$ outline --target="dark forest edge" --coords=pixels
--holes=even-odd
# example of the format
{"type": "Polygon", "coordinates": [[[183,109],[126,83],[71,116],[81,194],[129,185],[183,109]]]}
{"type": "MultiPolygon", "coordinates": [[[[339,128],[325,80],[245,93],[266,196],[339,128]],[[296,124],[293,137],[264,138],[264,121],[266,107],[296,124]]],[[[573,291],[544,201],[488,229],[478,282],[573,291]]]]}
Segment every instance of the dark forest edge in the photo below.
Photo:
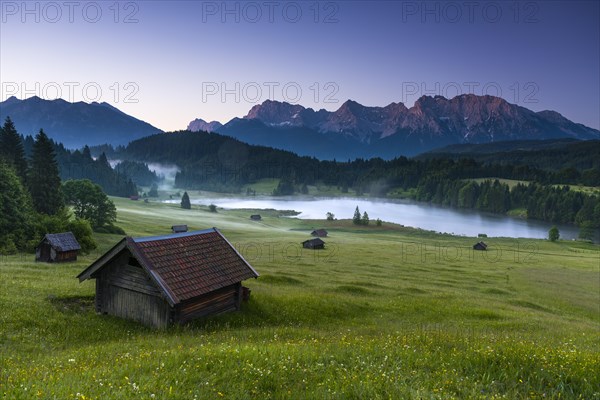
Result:
{"type": "MultiPolygon", "coordinates": [[[[124,234],[123,230],[115,226],[116,216],[116,208],[99,185],[88,179],[61,180],[56,150],[58,146],[41,129],[35,138],[32,137],[28,155],[25,150],[23,137],[19,135],[12,121],[7,117],[0,129],[0,254],[12,254],[18,251],[32,251],[47,233],[72,232],[80,245],[82,253],[87,253],[97,247],[92,231],[100,232],[124,234]]],[[[107,157],[97,163],[92,160],[93,165],[102,167],[107,157]]]]}
{"type": "Polygon", "coordinates": [[[515,141],[474,144],[461,144],[448,146],[424,153],[414,157],[421,160],[442,158],[456,160],[467,158],[486,164],[519,165],[527,165],[531,167],[553,171],[564,170],[575,174],[579,171],[600,168],[600,160],[598,156],[600,149],[600,141],[596,140],[588,141],[581,141],[573,139],[553,139],[551,140],[541,140],[515,141]]]}

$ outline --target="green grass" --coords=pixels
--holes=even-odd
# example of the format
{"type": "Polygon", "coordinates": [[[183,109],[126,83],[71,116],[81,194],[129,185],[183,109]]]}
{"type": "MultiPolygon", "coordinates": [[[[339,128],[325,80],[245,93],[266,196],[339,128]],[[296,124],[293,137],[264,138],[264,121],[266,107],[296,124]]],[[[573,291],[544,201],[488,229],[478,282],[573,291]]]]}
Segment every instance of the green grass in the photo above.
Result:
{"type": "Polygon", "coordinates": [[[257,195],[272,195],[273,192],[278,185],[280,179],[261,179],[254,183],[242,186],[242,194],[245,194],[248,188],[255,191],[257,195]]]}
{"type": "MultiPolygon", "coordinates": [[[[246,196],[247,188],[255,191],[256,196],[271,196],[278,185],[280,179],[262,179],[251,184],[243,185],[238,193],[222,193],[198,190],[186,190],[192,199],[203,198],[222,198],[246,196]]],[[[356,191],[352,189],[348,189],[346,193],[336,186],[332,186],[321,183],[307,186],[308,190],[307,196],[334,197],[338,197],[357,196],[356,191]]],[[[161,202],[165,200],[171,200],[180,201],[180,197],[184,191],[179,189],[163,189],[159,188],[158,193],[158,197],[148,198],[148,202],[161,202]]],[[[141,192],[148,192],[151,187],[140,187],[141,192]]],[[[301,195],[299,185],[296,187],[297,195],[301,195]]],[[[139,201],[143,202],[144,198],[140,198],[139,201]]]]}
{"type": "Polygon", "coordinates": [[[386,223],[381,227],[356,227],[349,221],[313,221],[278,217],[278,212],[261,212],[263,221],[249,221],[248,210],[220,210],[215,214],[200,206],[187,211],[173,205],[116,199],[120,225],[132,236],[168,233],[172,224],[187,223],[193,230],[217,226],[262,275],[244,284],[252,289],[251,299],[240,311],[158,331],[116,318],[93,313],[94,281],[79,284],[74,276],[121,238],[115,235],[97,235],[100,249],[72,264],[56,265],[34,264],[32,254],[2,257],[0,265],[0,397],[11,399],[203,399],[217,398],[381,399],[600,398],[597,376],[600,365],[600,248],[579,242],[487,238],[489,252],[476,252],[470,248],[476,239],[436,234],[386,223]],[[313,251],[299,248],[314,227],[325,227],[330,233],[325,251],[313,251]]]}
{"type": "Polygon", "coordinates": [[[412,199],[416,198],[416,188],[412,188],[405,190],[401,188],[397,188],[390,190],[387,195],[387,197],[396,198],[408,199],[412,199]]]}
{"type": "Polygon", "coordinates": [[[501,184],[505,184],[509,186],[512,190],[512,188],[520,183],[525,185],[529,184],[529,181],[519,180],[508,179],[500,178],[491,177],[487,178],[478,178],[468,179],[480,184],[486,181],[491,181],[498,180],[501,184]]]}
{"type": "Polygon", "coordinates": [[[556,187],[569,186],[571,190],[575,191],[579,191],[590,195],[600,195],[600,188],[598,187],[589,186],[577,185],[567,185],[562,184],[558,185],[552,185],[556,187]]]}
{"type": "Polygon", "coordinates": [[[505,213],[509,216],[514,217],[525,219],[527,219],[527,209],[525,208],[515,208],[510,210],[505,213]]]}

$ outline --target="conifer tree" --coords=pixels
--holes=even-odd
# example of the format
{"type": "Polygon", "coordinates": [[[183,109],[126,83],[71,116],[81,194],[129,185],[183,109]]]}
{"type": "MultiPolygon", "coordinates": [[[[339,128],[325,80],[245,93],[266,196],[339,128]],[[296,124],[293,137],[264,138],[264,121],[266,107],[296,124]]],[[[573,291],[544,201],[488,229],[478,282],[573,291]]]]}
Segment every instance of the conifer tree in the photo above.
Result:
{"type": "Polygon", "coordinates": [[[361,221],[361,224],[364,225],[369,225],[369,218],[367,213],[366,210],[363,214],[361,221]]]}
{"type": "Polygon", "coordinates": [[[27,176],[27,162],[22,141],[10,117],[6,117],[5,123],[0,129],[0,156],[8,163],[12,165],[18,177],[20,178],[22,183],[25,184],[27,176]]]}
{"type": "Polygon", "coordinates": [[[34,208],[37,212],[50,215],[56,215],[64,206],[64,202],[61,190],[61,181],[53,143],[41,129],[39,133],[36,137],[32,151],[31,163],[27,179],[27,181],[31,195],[34,208]]]}
{"type": "Polygon", "coordinates": [[[31,230],[32,214],[29,195],[16,174],[12,165],[6,163],[0,159],[0,254],[12,253],[25,247],[26,242],[30,237],[31,230]]]}
{"type": "Polygon", "coordinates": [[[187,192],[184,192],[181,202],[181,207],[184,209],[191,209],[191,204],[189,196],[187,192]]]}
{"type": "Polygon", "coordinates": [[[360,225],[361,223],[361,215],[358,206],[357,206],[354,213],[353,219],[353,223],[356,225],[360,225]]]}

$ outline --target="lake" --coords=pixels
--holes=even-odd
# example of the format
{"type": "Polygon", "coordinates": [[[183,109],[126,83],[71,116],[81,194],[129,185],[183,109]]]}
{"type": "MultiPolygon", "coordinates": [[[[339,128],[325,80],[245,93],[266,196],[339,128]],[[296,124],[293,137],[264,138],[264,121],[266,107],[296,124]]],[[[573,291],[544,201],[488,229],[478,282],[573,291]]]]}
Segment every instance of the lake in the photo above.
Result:
{"type": "MultiPolygon", "coordinates": [[[[378,218],[382,220],[417,228],[438,232],[475,237],[480,233],[486,233],[489,237],[538,238],[547,238],[549,229],[553,224],[548,222],[522,219],[477,211],[448,208],[405,200],[384,199],[340,198],[264,197],[255,197],[191,198],[192,204],[203,205],[213,204],[226,209],[261,209],[294,210],[301,213],[295,217],[303,219],[326,219],[326,212],[332,212],[338,220],[352,218],[356,207],[359,207],[361,214],[366,210],[372,223],[378,218]]],[[[569,225],[558,225],[562,239],[572,239],[577,237],[579,228],[569,225]]],[[[180,200],[169,200],[170,203],[178,203],[180,200]]]]}

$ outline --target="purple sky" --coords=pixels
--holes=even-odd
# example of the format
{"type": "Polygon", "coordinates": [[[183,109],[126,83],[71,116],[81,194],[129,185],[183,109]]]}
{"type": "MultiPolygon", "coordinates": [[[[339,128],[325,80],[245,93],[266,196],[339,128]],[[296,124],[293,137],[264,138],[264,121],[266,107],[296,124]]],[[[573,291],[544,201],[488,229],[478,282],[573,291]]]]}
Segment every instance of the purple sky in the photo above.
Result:
{"type": "Polygon", "coordinates": [[[244,116],[252,106],[267,99],[294,102],[314,108],[336,109],[348,98],[373,107],[401,101],[410,107],[421,94],[453,96],[464,93],[500,95],[508,101],[537,111],[552,109],[575,121],[600,129],[600,1],[486,1],[432,2],[410,1],[367,2],[351,1],[327,2],[296,1],[220,2],[191,1],[171,2],[152,1],[112,2],[27,2],[2,0],[1,5],[0,46],[0,101],[12,95],[23,98],[35,95],[49,100],[58,96],[70,101],[105,101],[164,130],[184,129],[194,117],[225,122],[235,116],[244,116]]]}

